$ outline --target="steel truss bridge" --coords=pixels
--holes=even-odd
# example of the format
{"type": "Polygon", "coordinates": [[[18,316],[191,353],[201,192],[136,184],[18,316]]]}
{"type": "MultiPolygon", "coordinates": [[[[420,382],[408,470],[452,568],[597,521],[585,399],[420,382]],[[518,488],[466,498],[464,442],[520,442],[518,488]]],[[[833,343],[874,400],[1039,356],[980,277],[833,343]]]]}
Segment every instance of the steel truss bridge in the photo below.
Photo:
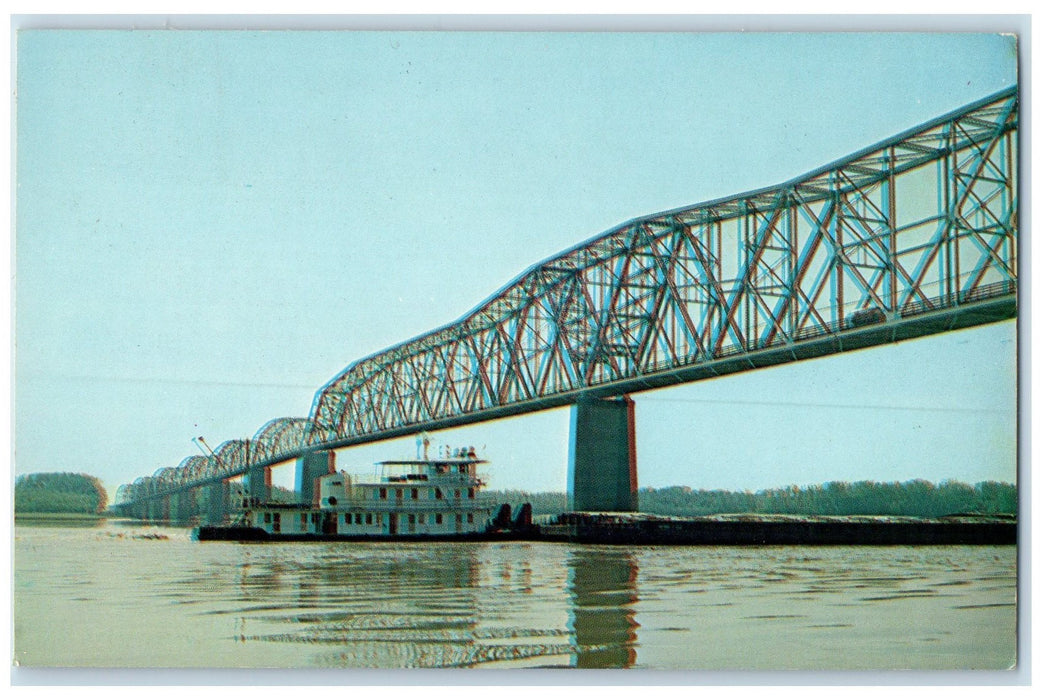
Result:
{"type": "Polygon", "coordinates": [[[317,392],[309,417],[272,419],[251,438],[226,441],[209,456],[193,456],[120,488],[115,502],[122,507],[216,483],[307,454],[566,405],[583,398],[607,397],[836,353],[1011,318],[1017,314],[1018,165],[1018,91],[1014,87],[903,133],[784,184],[632,220],[534,266],[458,321],[351,364],[317,392]]]}

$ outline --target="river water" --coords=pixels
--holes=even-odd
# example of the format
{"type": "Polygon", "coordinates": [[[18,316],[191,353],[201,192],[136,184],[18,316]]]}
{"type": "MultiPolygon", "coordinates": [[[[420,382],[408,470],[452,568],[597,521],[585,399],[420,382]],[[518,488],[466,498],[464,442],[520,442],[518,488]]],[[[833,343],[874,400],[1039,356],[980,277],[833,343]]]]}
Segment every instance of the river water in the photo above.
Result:
{"type": "Polygon", "coordinates": [[[92,527],[16,526],[14,536],[14,663],[28,667],[393,668],[537,667],[748,670],[761,669],[1006,669],[1016,661],[1016,547],[1010,546],[876,547],[618,547],[525,542],[405,544],[242,544],[191,541],[188,530],[108,521],[92,527]]]}

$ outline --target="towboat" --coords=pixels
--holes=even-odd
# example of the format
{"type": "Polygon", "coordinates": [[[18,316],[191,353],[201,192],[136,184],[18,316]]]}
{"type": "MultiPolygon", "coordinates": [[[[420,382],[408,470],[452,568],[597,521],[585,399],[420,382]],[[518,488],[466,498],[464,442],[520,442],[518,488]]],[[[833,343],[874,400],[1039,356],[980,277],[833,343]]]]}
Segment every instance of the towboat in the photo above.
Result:
{"type": "Polygon", "coordinates": [[[356,481],[343,470],[317,478],[313,504],[260,503],[247,505],[231,525],[200,526],[192,533],[197,540],[269,541],[416,539],[438,540],[501,538],[528,532],[532,529],[531,506],[525,503],[512,520],[509,504],[497,506],[480,493],[486,482],[477,467],[488,462],[479,458],[473,448],[461,448],[432,459],[379,461],[377,477],[367,481],[356,481]]]}

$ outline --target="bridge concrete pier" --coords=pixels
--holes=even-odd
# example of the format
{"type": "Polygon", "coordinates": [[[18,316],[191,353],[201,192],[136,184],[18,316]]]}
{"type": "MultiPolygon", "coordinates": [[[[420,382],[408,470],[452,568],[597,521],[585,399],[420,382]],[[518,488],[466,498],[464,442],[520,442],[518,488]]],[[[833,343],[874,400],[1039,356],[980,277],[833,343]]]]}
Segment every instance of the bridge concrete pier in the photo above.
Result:
{"type": "Polygon", "coordinates": [[[205,490],[206,508],[203,519],[207,524],[218,525],[223,523],[231,509],[230,498],[230,486],[227,481],[223,481],[207,486],[205,490]]]}
{"type": "Polygon", "coordinates": [[[319,451],[305,454],[296,460],[296,474],[295,487],[299,502],[306,504],[315,504],[318,494],[315,483],[317,479],[335,471],[335,453],[331,451],[319,451]]]}
{"type": "Polygon", "coordinates": [[[174,507],[172,511],[172,519],[181,523],[189,521],[196,512],[195,503],[196,489],[189,489],[177,493],[174,507]]]}
{"type": "Polygon", "coordinates": [[[634,402],[628,397],[608,399],[582,399],[572,406],[569,454],[568,508],[575,511],[635,512],[638,508],[634,402]]]}
{"type": "Polygon", "coordinates": [[[246,497],[255,502],[265,502],[270,500],[271,492],[271,469],[268,467],[255,467],[249,469],[245,475],[245,479],[246,497]]]}
{"type": "Polygon", "coordinates": [[[191,490],[191,517],[201,519],[203,514],[205,492],[202,487],[197,487],[191,490]]]}

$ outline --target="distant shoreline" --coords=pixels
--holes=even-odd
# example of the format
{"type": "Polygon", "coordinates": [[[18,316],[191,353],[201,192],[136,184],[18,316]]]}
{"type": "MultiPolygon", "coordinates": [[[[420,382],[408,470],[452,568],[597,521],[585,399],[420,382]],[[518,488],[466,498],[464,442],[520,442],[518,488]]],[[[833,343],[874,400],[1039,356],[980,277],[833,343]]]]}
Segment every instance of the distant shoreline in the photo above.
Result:
{"type": "Polygon", "coordinates": [[[73,513],[25,512],[20,513],[15,511],[15,521],[39,520],[46,521],[69,521],[90,522],[108,519],[110,516],[103,514],[73,513]]]}

